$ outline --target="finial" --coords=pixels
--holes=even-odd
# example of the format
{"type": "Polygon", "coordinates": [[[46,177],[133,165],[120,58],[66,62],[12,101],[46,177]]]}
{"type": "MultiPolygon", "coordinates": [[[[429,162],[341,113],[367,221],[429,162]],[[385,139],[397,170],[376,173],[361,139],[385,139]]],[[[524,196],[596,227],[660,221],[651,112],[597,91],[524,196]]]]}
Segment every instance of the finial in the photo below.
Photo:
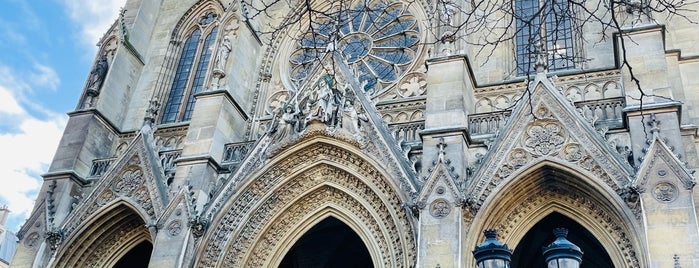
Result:
{"type": "Polygon", "coordinates": [[[546,50],[543,43],[544,42],[538,41],[535,45],[536,63],[535,61],[534,67],[537,73],[542,73],[548,70],[548,62],[546,50]]]}
{"type": "Polygon", "coordinates": [[[444,163],[446,163],[445,158],[445,147],[448,145],[444,142],[444,138],[440,138],[439,141],[440,142],[436,145],[438,148],[438,160],[444,163]]]}
{"type": "Polygon", "coordinates": [[[651,114],[650,116],[650,120],[647,124],[649,127],[650,125],[650,132],[652,137],[655,137],[659,136],[660,132],[660,126],[659,128],[660,123],[659,119],[658,121],[655,114],[651,114]]]}

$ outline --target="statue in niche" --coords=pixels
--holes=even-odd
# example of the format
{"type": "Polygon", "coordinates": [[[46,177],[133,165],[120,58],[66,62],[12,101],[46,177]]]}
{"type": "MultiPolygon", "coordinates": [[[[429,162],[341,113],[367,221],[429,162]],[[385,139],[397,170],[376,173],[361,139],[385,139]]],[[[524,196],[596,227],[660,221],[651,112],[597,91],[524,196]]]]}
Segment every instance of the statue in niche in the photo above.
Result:
{"type": "Polygon", "coordinates": [[[102,55],[95,65],[89,76],[87,86],[88,90],[92,91],[99,92],[102,85],[105,77],[108,70],[108,66],[107,59],[106,55],[102,55]]]}
{"type": "Polygon", "coordinates": [[[216,57],[216,69],[223,71],[223,69],[224,71],[226,66],[227,60],[232,49],[231,37],[227,35],[225,35],[218,49],[218,53],[216,57]]]}
{"type": "Polygon", "coordinates": [[[100,58],[96,63],[93,69],[90,73],[88,77],[87,84],[87,88],[85,94],[85,98],[83,104],[83,108],[92,108],[96,97],[98,96],[108,70],[107,54],[103,54],[100,58]]]}

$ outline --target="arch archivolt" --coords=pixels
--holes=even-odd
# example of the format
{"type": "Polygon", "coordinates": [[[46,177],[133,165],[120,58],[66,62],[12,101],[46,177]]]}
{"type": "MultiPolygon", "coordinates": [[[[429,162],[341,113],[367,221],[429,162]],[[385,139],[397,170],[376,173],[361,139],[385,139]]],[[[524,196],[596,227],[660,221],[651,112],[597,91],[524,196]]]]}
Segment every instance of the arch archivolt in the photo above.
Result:
{"type": "Polygon", "coordinates": [[[470,229],[469,244],[475,246],[480,239],[481,231],[491,227],[498,230],[499,239],[514,248],[532,227],[541,220],[552,213],[556,212],[576,221],[587,229],[601,243],[612,259],[615,267],[645,267],[643,241],[640,241],[644,235],[632,211],[626,207],[618,196],[611,195],[602,185],[596,185],[579,174],[573,174],[574,170],[563,167],[551,167],[550,163],[542,164],[532,169],[526,170],[498,190],[489,198],[475,217],[470,229]]]}
{"type": "MultiPolygon", "coordinates": [[[[369,252],[374,262],[374,267],[380,266],[379,260],[380,260],[379,240],[373,237],[369,227],[356,220],[358,216],[348,209],[337,205],[333,203],[329,203],[325,206],[321,207],[304,217],[293,231],[287,233],[281,238],[274,255],[270,257],[271,261],[267,267],[278,267],[283,259],[301,237],[316,225],[327,218],[333,217],[343,222],[359,236],[369,252]]],[[[332,190],[331,187],[324,187],[324,190],[332,190]]],[[[266,232],[274,229],[267,228],[266,232]]]]}
{"type": "Polygon", "coordinates": [[[69,239],[57,254],[58,258],[55,263],[55,267],[111,267],[125,254],[133,247],[146,240],[152,243],[152,238],[140,214],[134,207],[122,199],[107,206],[100,212],[95,214],[91,220],[84,222],[83,228],[69,239]]]}
{"type": "Polygon", "coordinates": [[[312,227],[311,223],[326,211],[332,211],[336,217],[351,226],[364,241],[377,267],[402,267],[414,265],[415,259],[415,244],[412,226],[405,209],[401,205],[403,201],[388,177],[373,164],[345,148],[323,142],[316,142],[310,145],[298,147],[291,154],[281,153],[250,181],[240,187],[221,209],[221,213],[215,218],[208,234],[201,245],[197,266],[204,267],[229,266],[265,267],[279,263],[292,245],[307,229],[312,227]]]}
{"type": "Polygon", "coordinates": [[[358,222],[359,226],[355,223],[353,229],[362,239],[369,250],[377,267],[398,267],[402,265],[395,262],[402,260],[400,245],[391,242],[391,237],[399,237],[399,234],[381,226],[394,225],[387,219],[382,219],[378,213],[386,213],[386,211],[375,211],[343,190],[329,185],[324,185],[313,190],[282,211],[280,215],[270,222],[265,229],[261,231],[245,260],[244,267],[273,267],[279,264],[284,257],[284,253],[288,252],[293,245],[290,241],[284,241],[296,234],[295,241],[307,230],[314,225],[305,220],[318,212],[332,208],[336,211],[341,213],[343,222],[358,222]]]}
{"type": "MultiPolygon", "coordinates": [[[[186,38],[190,33],[199,27],[198,22],[200,18],[208,13],[213,13],[219,15],[223,14],[224,8],[222,3],[218,0],[200,0],[188,10],[184,14],[175,26],[172,32],[172,36],[173,40],[182,40],[186,38]]],[[[215,19],[214,23],[218,24],[220,22],[215,19]]]]}

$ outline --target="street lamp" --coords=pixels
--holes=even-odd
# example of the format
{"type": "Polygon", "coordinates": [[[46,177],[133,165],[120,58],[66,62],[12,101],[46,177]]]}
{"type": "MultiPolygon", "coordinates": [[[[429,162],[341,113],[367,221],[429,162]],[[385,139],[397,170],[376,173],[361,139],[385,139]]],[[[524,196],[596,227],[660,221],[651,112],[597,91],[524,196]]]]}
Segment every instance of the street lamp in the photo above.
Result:
{"type": "Polygon", "coordinates": [[[548,268],[579,268],[582,260],[583,253],[579,247],[566,239],[568,232],[568,230],[564,228],[555,228],[553,232],[557,239],[548,246],[543,248],[543,252],[548,268]]]}
{"type": "Polygon", "coordinates": [[[512,254],[512,250],[508,248],[506,244],[504,244],[496,239],[497,235],[497,231],[494,229],[488,229],[484,231],[486,239],[480,246],[476,246],[472,252],[479,268],[509,268],[512,254]]]}

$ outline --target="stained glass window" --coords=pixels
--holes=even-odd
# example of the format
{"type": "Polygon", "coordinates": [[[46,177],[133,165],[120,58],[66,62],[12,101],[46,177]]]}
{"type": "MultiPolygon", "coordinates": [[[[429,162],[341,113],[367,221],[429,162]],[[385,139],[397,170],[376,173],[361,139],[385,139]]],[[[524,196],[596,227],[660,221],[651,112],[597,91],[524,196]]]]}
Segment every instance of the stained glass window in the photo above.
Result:
{"type": "Polygon", "coordinates": [[[186,41],[184,45],[175,75],[175,77],[170,91],[167,103],[165,106],[162,122],[167,123],[175,122],[186,90],[197,48],[197,44],[201,34],[201,33],[197,28],[186,41]]]}
{"type": "Polygon", "coordinates": [[[184,121],[190,120],[193,112],[195,99],[194,95],[202,91],[204,84],[204,79],[205,79],[214,46],[214,43],[218,28],[214,28],[210,34],[207,37],[204,42],[202,53],[195,73],[193,79],[194,79],[188,101],[183,118],[184,121]]]}
{"type": "Polygon", "coordinates": [[[350,66],[358,73],[360,82],[366,83],[364,90],[369,91],[376,91],[395,82],[405,73],[416,56],[416,52],[420,38],[417,19],[407,11],[405,5],[401,3],[386,3],[378,1],[368,2],[360,1],[348,8],[315,17],[308,31],[300,37],[296,49],[290,57],[291,68],[290,72],[292,81],[299,86],[329,48],[333,46],[350,66]]]}
{"type": "Polygon", "coordinates": [[[184,43],[173,81],[163,113],[162,123],[171,123],[179,121],[186,121],[191,119],[195,100],[194,95],[203,89],[206,76],[208,70],[216,39],[218,27],[210,24],[216,19],[216,14],[210,13],[199,19],[199,27],[193,31],[184,43]],[[206,35],[202,43],[201,40],[203,31],[206,35]]]}
{"type": "Polygon", "coordinates": [[[533,65],[536,60],[535,45],[539,42],[543,42],[546,46],[546,50],[548,54],[548,70],[553,71],[575,68],[574,55],[573,35],[569,8],[567,0],[555,0],[551,1],[535,0],[516,0],[516,41],[517,71],[518,75],[524,75],[533,72],[533,65]]]}

